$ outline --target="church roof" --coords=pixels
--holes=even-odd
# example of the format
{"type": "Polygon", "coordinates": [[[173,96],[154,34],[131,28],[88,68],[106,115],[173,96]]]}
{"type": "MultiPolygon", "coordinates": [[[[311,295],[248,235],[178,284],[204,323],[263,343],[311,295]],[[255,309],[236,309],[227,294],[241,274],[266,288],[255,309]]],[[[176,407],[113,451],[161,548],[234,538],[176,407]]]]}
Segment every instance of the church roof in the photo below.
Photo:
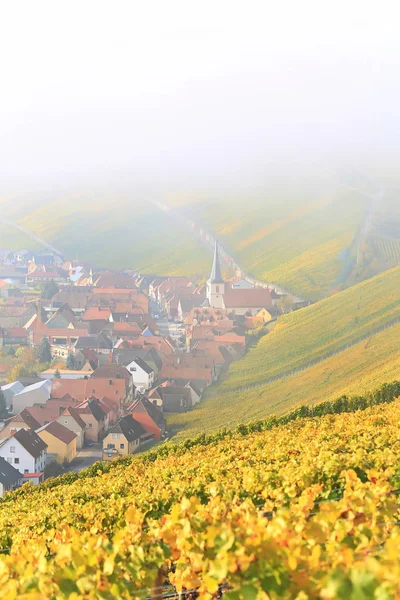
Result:
{"type": "Polygon", "coordinates": [[[219,259],[218,241],[215,242],[214,256],[212,268],[209,280],[208,279],[209,283],[223,283],[224,281],[222,277],[219,259]]]}

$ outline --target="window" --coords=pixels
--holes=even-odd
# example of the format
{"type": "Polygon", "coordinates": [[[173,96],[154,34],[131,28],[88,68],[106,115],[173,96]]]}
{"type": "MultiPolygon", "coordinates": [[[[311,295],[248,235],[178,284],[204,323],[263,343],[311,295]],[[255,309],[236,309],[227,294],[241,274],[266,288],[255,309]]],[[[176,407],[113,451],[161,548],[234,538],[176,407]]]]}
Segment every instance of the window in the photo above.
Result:
{"type": "Polygon", "coordinates": [[[93,428],[92,427],[92,423],[89,423],[88,426],[89,429],[93,428]]]}
{"type": "Polygon", "coordinates": [[[28,473],[30,471],[28,469],[24,469],[24,473],[28,473]]]}
{"type": "Polygon", "coordinates": [[[14,464],[19,464],[20,461],[19,458],[15,458],[14,460],[14,464]]]}
{"type": "Polygon", "coordinates": [[[136,367],[131,367],[130,370],[132,372],[136,372],[136,367]]]}
{"type": "Polygon", "coordinates": [[[15,446],[10,446],[10,453],[15,453],[15,446]]]}
{"type": "Polygon", "coordinates": [[[123,449],[124,449],[125,445],[124,443],[120,443],[120,448],[123,449]]]}
{"type": "Polygon", "coordinates": [[[120,438],[120,434],[118,433],[112,433],[112,438],[114,439],[118,439],[120,438]]]}
{"type": "Polygon", "coordinates": [[[216,286],[216,293],[219,293],[219,286],[216,286]]]}
{"type": "Polygon", "coordinates": [[[64,420],[64,424],[68,424],[68,420],[64,420]]]}

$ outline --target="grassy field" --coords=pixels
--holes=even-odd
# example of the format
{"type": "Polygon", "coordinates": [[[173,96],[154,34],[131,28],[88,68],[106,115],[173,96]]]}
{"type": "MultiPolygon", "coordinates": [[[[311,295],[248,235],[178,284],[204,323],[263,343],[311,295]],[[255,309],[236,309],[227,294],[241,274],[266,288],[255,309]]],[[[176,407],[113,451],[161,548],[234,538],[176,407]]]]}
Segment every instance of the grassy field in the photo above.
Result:
{"type": "Polygon", "coordinates": [[[290,313],[279,318],[273,331],[261,338],[257,346],[251,349],[243,359],[232,364],[227,378],[219,386],[221,394],[239,387],[261,382],[289,372],[343,348],[371,332],[373,332],[400,317],[399,291],[400,287],[400,266],[377,276],[301,310],[290,313]]]}
{"type": "Polygon", "coordinates": [[[332,400],[343,394],[360,394],[366,391],[372,391],[381,384],[398,378],[400,370],[400,324],[397,324],[311,367],[273,383],[239,392],[223,393],[207,397],[192,412],[168,417],[168,428],[177,434],[177,439],[192,437],[203,432],[211,432],[226,426],[230,427],[274,414],[282,414],[301,404],[309,404],[332,400]]]}

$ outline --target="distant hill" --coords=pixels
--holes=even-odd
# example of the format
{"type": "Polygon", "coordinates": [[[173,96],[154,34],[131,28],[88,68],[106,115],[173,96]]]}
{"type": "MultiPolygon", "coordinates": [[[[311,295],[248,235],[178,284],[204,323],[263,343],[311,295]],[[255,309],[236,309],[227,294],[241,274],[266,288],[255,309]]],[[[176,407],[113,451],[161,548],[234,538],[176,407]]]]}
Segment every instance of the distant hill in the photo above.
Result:
{"type": "Polygon", "coordinates": [[[285,196],[281,190],[274,190],[262,197],[254,198],[195,203],[186,208],[186,213],[206,228],[216,232],[221,242],[231,253],[244,270],[265,281],[276,283],[310,300],[316,300],[343,284],[347,265],[355,256],[357,251],[353,243],[365,215],[365,198],[348,189],[330,190],[326,192],[312,190],[307,194],[292,191],[285,196]]]}
{"type": "Polygon", "coordinates": [[[232,364],[226,377],[209,391],[205,399],[190,413],[170,417],[170,426],[183,437],[189,437],[201,432],[234,425],[271,414],[281,414],[300,404],[315,403],[333,398],[345,393],[353,394],[371,389],[398,376],[400,355],[400,267],[386,272],[306,308],[280,317],[271,333],[266,334],[241,360],[232,364]]]}
{"type": "MultiPolygon", "coordinates": [[[[231,190],[213,197],[211,193],[185,196],[177,200],[168,196],[158,198],[172,209],[168,213],[146,199],[110,188],[98,190],[84,189],[60,193],[24,194],[0,199],[1,215],[21,225],[62,250],[67,257],[92,260],[96,267],[131,268],[146,272],[175,275],[184,274],[205,278],[209,273],[211,257],[210,249],[202,244],[189,229],[182,217],[189,218],[208,231],[217,235],[223,245],[245,271],[264,281],[277,284],[308,300],[315,301],[400,263],[400,240],[396,237],[398,230],[397,188],[393,186],[378,203],[372,200],[379,197],[376,188],[363,183],[358,190],[330,181],[316,186],[300,181],[283,181],[249,196],[242,190],[236,194],[231,190]]],[[[1,246],[25,246],[30,242],[14,229],[0,227],[1,246]]]]}
{"type": "MultiPolygon", "coordinates": [[[[280,189],[269,190],[255,198],[221,196],[214,200],[197,202],[190,198],[176,206],[171,202],[172,213],[166,213],[147,201],[110,191],[81,191],[58,194],[18,196],[1,204],[3,214],[61,249],[66,256],[91,260],[98,266],[113,268],[130,268],[162,274],[182,274],[207,276],[210,266],[210,251],[197,240],[182,221],[181,216],[189,216],[219,236],[222,242],[245,270],[264,280],[277,283],[308,299],[318,299],[340,284],[352,242],[364,215],[364,200],[348,191],[323,193],[319,190],[296,192],[292,189],[284,192],[280,189]]],[[[22,240],[14,231],[7,231],[7,245],[18,246],[22,240]]]]}

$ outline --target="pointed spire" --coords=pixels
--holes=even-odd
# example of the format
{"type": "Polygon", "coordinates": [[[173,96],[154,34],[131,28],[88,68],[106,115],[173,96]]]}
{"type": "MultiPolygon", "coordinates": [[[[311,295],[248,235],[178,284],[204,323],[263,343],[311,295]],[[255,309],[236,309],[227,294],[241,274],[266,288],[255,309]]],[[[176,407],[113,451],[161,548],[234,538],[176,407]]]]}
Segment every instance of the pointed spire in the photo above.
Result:
{"type": "Polygon", "coordinates": [[[219,253],[218,242],[216,239],[215,244],[213,264],[209,280],[208,279],[209,283],[224,283],[224,281],[222,277],[219,259],[219,253]]]}

